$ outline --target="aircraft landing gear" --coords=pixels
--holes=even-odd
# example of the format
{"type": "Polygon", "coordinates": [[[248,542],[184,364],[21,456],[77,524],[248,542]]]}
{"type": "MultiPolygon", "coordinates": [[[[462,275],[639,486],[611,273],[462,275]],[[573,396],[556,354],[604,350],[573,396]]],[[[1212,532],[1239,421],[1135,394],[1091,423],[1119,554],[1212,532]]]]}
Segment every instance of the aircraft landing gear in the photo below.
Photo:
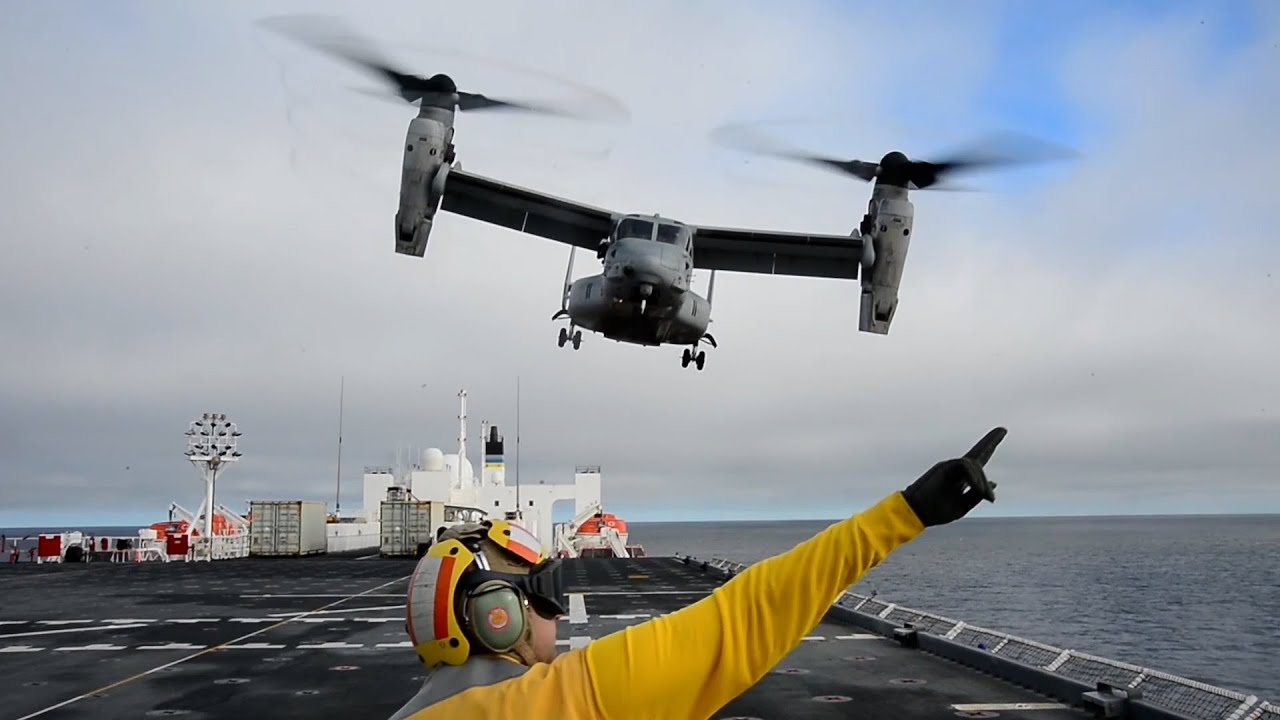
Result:
{"type": "Polygon", "coordinates": [[[580,348],[582,338],[581,330],[575,330],[571,335],[568,329],[561,327],[558,339],[558,346],[563,347],[571,340],[574,351],[580,348]]]}
{"type": "Polygon", "coordinates": [[[699,350],[695,352],[689,348],[684,348],[681,362],[683,367],[687,368],[691,362],[695,364],[696,369],[700,371],[703,369],[705,362],[705,351],[699,350]]]}

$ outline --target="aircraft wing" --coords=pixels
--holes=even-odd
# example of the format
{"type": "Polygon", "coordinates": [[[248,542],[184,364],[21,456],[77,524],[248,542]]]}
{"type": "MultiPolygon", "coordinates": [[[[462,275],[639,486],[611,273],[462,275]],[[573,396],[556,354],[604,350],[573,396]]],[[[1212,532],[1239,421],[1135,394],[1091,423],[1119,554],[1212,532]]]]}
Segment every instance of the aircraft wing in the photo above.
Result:
{"type": "Polygon", "coordinates": [[[454,168],[447,175],[440,209],[496,225],[594,251],[610,234],[613,226],[613,212],[501,182],[454,168]]]}
{"type": "Polygon", "coordinates": [[[846,279],[854,280],[859,277],[864,242],[860,236],[826,235],[734,228],[695,226],[693,259],[695,268],[769,274],[846,279]]]}

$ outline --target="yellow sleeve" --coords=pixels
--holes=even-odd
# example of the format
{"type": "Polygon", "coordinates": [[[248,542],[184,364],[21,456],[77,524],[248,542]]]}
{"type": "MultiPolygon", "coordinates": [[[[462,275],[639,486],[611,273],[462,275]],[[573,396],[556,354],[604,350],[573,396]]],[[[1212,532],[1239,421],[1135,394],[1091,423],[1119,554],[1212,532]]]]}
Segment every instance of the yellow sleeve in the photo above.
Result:
{"type": "Polygon", "coordinates": [[[754,684],[801,641],[820,620],[843,591],[897,547],[915,537],[925,529],[898,491],[863,512],[837,523],[792,550],[751,566],[702,600],[673,613],[625,629],[558,656],[552,663],[539,663],[520,676],[489,686],[472,688],[413,714],[411,720],[450,718],[509,720],[513,717],[553,717],[568,720],[662,720],[707,718],[754,684]]]}
{"type": "Polygon", "coordinates": [[[815,627],[843,591],[897,547],[919,535],[925,528],[898,491],[865,511],[837,523],[789,551],[751,566],[702,600],[673,613],[625,629],[590,643],[584,650],[601,719],[619,720],[707,718],[761,679],[815,627]]]}

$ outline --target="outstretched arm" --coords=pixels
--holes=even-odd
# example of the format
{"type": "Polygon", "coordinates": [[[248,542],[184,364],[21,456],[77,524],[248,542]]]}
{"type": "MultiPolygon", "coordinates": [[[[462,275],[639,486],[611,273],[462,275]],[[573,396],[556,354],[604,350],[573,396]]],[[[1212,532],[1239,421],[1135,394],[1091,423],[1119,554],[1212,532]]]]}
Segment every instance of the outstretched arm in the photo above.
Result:
{"type": "Polygon", "coordinates": [[[900,492],[895,492],[864,512],[837,523],[789,551],[753,565],[702,600],[679,611],[619,631],[587,645],[586,656],[601,717],[611,720],[626,718],[706,718],[756,683],[812,630],[843,591],[896,548],[925,530],[900,492]]]}
{"type": "Polygon", "coordinates": [[[519,677],[488,686],[472,688],[411,716],[416,720],[453,717],[509,719],[513,714],[535,717],[597,718],[615,720],[706,718],[753,685],[804,638],[844,590],[898,547],[916,537],[928,526],[947,523],[964,516],[983,499],[994,500],[994,485],[986,479],[983,467],[1006,432],[997,427],[963,457],[938,463],[902,492],[894,492],[869,509],[837,523],[789,551],[753,565],[702,600],[673,613],[622,630],[557,657],[551,664],[538,664],[519,677]]]}

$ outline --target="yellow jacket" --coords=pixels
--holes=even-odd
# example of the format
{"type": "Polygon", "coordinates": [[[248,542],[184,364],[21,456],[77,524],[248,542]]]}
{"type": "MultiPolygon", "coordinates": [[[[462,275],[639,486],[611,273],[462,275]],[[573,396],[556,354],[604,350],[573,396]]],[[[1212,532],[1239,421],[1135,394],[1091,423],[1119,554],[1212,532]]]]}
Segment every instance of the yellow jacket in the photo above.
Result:
{"type": "Polygon", "coordinates": [[[676,720],[708,718],[761,679],[815,627],[844,590],[896,548],[919,535],[925,528],[898,491],[865,511],[836,523],[789,551],[753,565],[703,599],[676,612],[627,628],[560,655],[552,663],[539,663],[517,677],[487,686],[470,688],[410,716],[414,720],[445,718],[510,720],[516,718],[580,720],[676,720]]]}

